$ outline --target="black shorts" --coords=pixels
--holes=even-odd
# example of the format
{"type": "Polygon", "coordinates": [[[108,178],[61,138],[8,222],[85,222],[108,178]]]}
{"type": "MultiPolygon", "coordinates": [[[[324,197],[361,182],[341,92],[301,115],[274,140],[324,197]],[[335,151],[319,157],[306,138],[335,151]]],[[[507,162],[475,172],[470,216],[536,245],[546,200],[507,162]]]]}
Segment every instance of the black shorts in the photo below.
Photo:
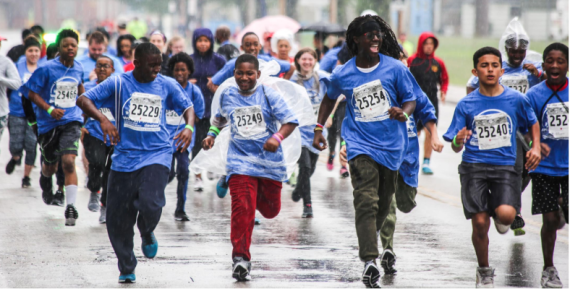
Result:
{"type": "Polygon", "coordinates": [[[568,197],[569,189],[568,181],[569,181],[568,175],[559,177],[544,175],[546,174],[531,173],[530,175],[532,179],[532,214],[535,215],[558,211],[560,209],[558,200],[561,196],[563,200],[562,207],[567,210],[569,201],[568,197]]]}
{"type": "MultiPolygon", "coordinates": [[[[440,119],[439,118],[439,102],[437,97],[437,93],[433,94],[436,96],[432,97],[428,95],[428,98],[434,107],[435,111],[436,118],[440,119]]],[[[418,132],[422,130],[425,126],[420,120],[416,120],[417,122],[417,130],[418,132]]]]}
{"type": "Polygon", "coordinates": [[[518,211],[521,203],[520,184],[520,179],[513,166],[501,166],[478,163],[477,164],[462,162],[459,166],[459,170],[461,185],[461,193],[464,212],[466,218],[469,219],[475,214],[482,212],[488,212],[490,216],[494,216],[496,208],[501,205],[509,205],[513,207],[518,211]]]}
{"type": "Polygon", "coordinates": [[[67,154],[78,155],[78,148],[81,131],[81,123],[74,121],[57,127],[44,134],[38,135],[38,141],[42,154],[43,161],[48,164],[52,164],[58,161],[59,157],[67,154]]]}

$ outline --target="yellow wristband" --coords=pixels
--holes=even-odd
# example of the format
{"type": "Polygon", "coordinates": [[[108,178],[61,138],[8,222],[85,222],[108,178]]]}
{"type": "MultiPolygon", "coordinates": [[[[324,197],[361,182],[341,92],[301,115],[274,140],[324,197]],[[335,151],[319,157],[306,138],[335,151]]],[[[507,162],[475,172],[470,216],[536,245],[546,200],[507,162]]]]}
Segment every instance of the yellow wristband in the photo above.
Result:
{"type": "Polygon", "coordinates": [[[52,111],[56,108],[52,106],[49,108],[48,108],[47,112],[49,112],[47,113],[51,115],[52,111]]]}

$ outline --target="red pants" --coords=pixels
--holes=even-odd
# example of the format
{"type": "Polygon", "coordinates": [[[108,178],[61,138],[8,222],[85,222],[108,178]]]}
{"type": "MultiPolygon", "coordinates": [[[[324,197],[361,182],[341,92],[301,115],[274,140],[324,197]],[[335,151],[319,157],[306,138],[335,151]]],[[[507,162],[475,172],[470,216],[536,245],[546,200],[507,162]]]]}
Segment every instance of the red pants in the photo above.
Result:
{"type": "Polygon", "coordinates": [[[246,260],[251,260],[250,247],[256,209],[266,218],[270,219],[276,217],[280,211],[281,203],[281,195],[282,183],[278,181],[244,175],[231,175],[229,182],[229,188],[232,202],[231,225],[231,234],[230,236],[233,248],[232,257],[242,257],[246,260]]]}

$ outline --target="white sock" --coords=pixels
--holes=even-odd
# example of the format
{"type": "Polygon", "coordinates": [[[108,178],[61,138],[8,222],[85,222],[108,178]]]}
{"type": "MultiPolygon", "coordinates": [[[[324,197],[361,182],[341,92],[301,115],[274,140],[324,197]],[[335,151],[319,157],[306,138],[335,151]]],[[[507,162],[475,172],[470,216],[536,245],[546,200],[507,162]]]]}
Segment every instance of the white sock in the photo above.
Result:
{"type": "Polygon", "coordinates": [[[65,187],[66,193],[66,197],[67,205],[72,205],[75,203],[77,194],[78,186],[76,185],[66,185],[65,187]]]}

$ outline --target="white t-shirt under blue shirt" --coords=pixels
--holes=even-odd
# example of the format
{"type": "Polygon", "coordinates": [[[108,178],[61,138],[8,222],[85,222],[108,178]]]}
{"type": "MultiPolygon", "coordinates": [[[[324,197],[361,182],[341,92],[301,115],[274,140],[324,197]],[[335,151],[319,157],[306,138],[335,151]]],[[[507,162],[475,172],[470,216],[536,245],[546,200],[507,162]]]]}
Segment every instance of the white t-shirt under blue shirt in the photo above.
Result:
{"type": "Polygon", "coordinates": [[[115,97],[115,90],[120,88],[119,113],[115,114],[115,119],[119,127],[120,142],[115,146],[112,158],[113,163],[111,169],[122,172],[131,172],[153,164],[160,164],[170,169],[173,153],[170,135],[167,125],[165,112],[167,107],[173,108],[180,116],[188,108],[193,105],[179,84],[173,79],[159,74],[154,81],[147,83],[140,83],[134,77],[131,71],[118,76],[110,77],[84,94],[88,98],[92,100],[98,108],[108,99],[115,97]]]}
{"type": "Polygon", "coordinates": [[[346,115],[342,125],[342,137],[346,140],[348,160],[350,160],[359,155],[366,155],[370,157],[376,162],[392,170],[398,170],[404,158],[408,145],[407,123],[389,119],[388,109],[392,107],[402,107],[403,103],[413,101],[423,92],[408,69],[400,61],[380,53],[380,63],[373,71],[366,73],[360,71],[355,63],[355,58],[350,59],[345,65],[337,66],[331,75],[327,93],[329,98],[335,100],[341,95],[345,95],[347,99],[346,115]]]}
{"type": "Polygon", "coordinates": [[[460,130],[465,127],[472,132],[472,136],[466,143],[462,158],[465,163],[479,163],[504,166],[514,166],[516,157],[516,129],[526,130],[537,122],[535,114],[525,96],[519,92],[503,85],[504,91],[501,95],[491,97],[483,95],[477,89],[463,98],[456,107],[451,125],[443,138],[450,143],[460,130]]]}

